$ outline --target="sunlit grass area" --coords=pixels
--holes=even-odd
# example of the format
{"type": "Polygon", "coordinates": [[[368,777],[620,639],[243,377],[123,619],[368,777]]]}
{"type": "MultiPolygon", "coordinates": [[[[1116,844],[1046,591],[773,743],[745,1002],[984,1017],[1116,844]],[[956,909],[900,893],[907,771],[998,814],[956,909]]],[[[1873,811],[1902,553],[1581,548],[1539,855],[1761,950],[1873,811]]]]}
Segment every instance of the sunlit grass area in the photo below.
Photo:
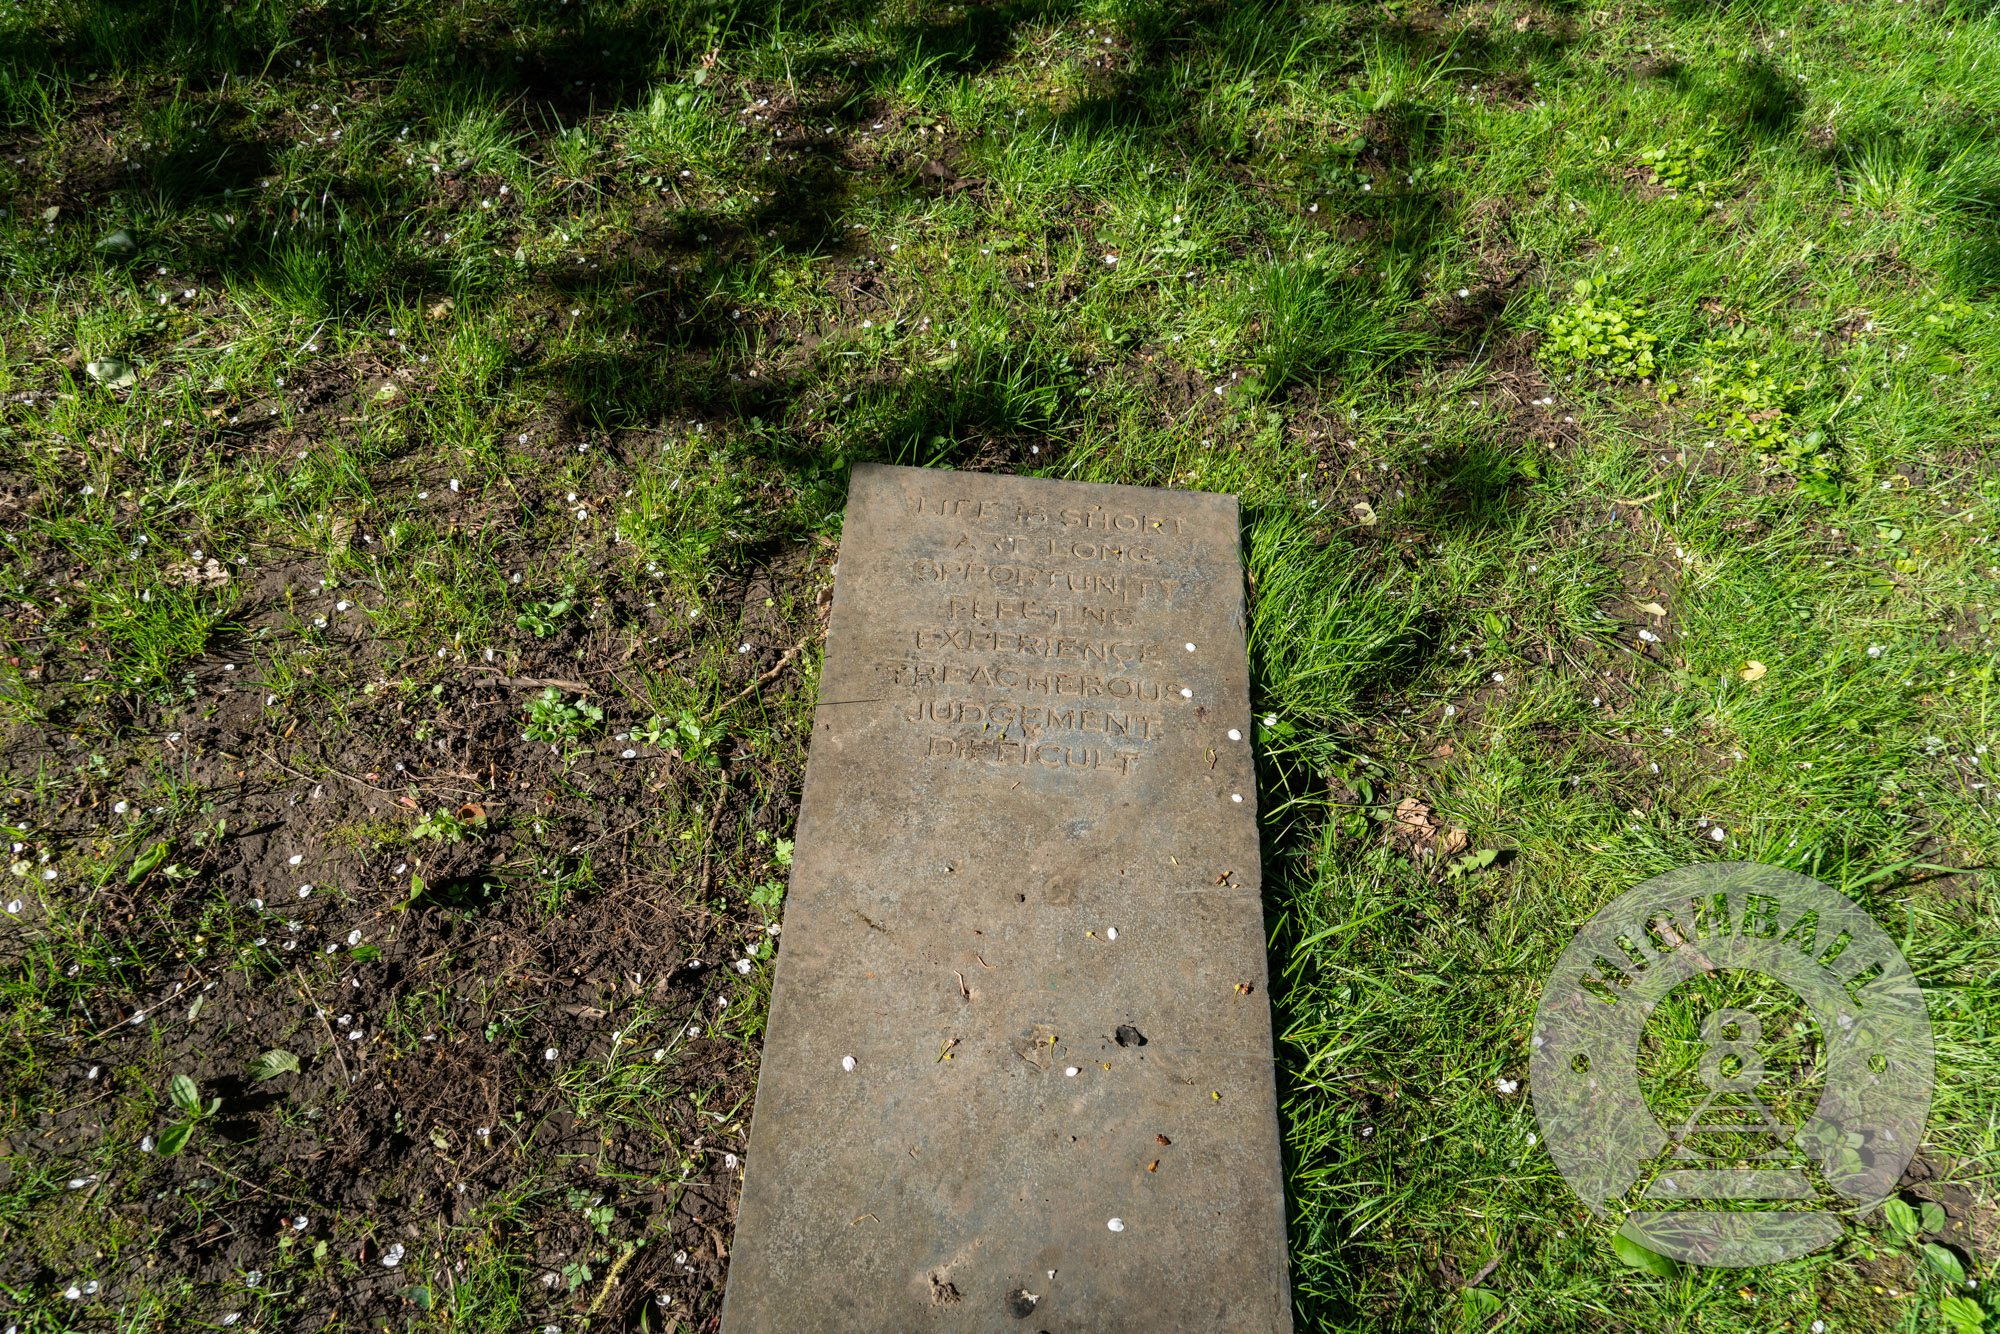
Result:
{"type": "MultiPolygon", "coordinates": [[[[849,466],[867,460],[1238,493],[1243,502],[1294,1289],[1300,1329],[1972,1330],[1991,1312],[1994,942],[1995,355],[2000,353],[2000,13],[1968,1],[1634,7],[1024,0],[969,5],[567,0],[437,6],[64,0],[0,12],[0,635],[8,887],[0,892],[0,1329],[715,1329],[849,466]],[[1722,859],[1786,866],[1853,895],[1902,946],[1929,998],[1939,1070],[1927,1137],[1892,1211],[1854,1219],[1832,1249],[1761,1271],[1636,1268],[1570,1192],[1537,1137],[1526,1045],[1545,974],[1583,919],[1649,875],[1722,859]]],[[[1700,1030],[1692,1014],[1661,1021],[1662,1070],[1700,1030]]],[[[1809,1088],[1818,1047],[1802,1031],[1784,1059],[1809,1088]]]]}

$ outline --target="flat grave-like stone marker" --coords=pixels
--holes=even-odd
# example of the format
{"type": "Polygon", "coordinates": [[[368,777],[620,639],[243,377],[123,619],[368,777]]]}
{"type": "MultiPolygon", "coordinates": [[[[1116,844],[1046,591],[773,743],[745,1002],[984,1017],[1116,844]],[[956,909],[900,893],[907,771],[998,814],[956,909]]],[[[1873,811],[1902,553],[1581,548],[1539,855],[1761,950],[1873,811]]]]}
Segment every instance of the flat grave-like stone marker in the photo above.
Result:
{"type": "Polygon", "coordinates": [[[1232,496],[872,465],[854,469],[725,1304],[724,1334],[830,1331],[1290,1331],[1291,1313],[1263,918],[1237,500],[1232,496]]]}

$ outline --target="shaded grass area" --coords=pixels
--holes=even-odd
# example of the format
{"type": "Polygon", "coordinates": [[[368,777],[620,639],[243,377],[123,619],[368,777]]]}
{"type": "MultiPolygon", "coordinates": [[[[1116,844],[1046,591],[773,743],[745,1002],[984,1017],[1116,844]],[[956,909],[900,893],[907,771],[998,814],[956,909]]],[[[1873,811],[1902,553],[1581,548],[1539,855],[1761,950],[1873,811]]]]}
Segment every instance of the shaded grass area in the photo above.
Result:
{"type": "Polygon", "coordinates": [[[1295,1289],[1301,1328],[1940,1329],[1947,1279],[1870,1218],[1830,1251],[1766,1271],[1654,1275],[1622,1265],[1536,1145],[1524,1046],[1544,971],[1589,912],[1646,876],[1704,858],[1768,861],[1852,890],[1901,941],[1931,999],[1941,1078],[1908,1198],[1946,1211],[1928,1237],[1988,1273],[1991,1071],[1993,432],[2000,209],[1995,14],[1982,6],[1201,4],[1012,0],[976,5],[602,3],[125,6],[75,0],[0,15],[1,591],[8,835],[0,1308],[28,1328],[712,1329],[718,1306],[846,470],[859,459],[1238,492],[1245,505],[1295,1289]],[[196,1124],[173,1156],[175,1073],[197,1082],[196,1124]]]}

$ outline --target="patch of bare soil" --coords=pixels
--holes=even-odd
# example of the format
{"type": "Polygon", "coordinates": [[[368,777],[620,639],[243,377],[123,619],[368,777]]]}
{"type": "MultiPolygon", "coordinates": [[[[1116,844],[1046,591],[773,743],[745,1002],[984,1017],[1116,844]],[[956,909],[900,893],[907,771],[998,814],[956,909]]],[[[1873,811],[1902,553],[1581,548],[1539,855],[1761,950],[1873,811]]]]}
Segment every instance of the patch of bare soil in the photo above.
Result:
{"type": "MultiPolygon", "coordinates": [[[[789,828],[802,756],[724,742],[717,769],[628,735],[649,702],[628,688],[624,638],[575,617],[553,637],[502,636],[496,660],[437,665],[407,686],[401,645],[374,637],[300,566],[266,570],[246,593],[246,634],[295,612],[329,616],[328,643],[293,660],[302,688],[279,706],[239,649],[193,665],[198,695],[183,708],[87,702],[100,648],[61,633],[32,666],[55,708],[47,724],[8,726],[4,787],[24,795],[38,772],[79,771],[84,778],[25,837],[65,870],[0,919],[0,968],[14,985],[68,970],[58,1038],[9,1060],[8,1082],[27,1110],[0,1151],[0,1184],[86,1183],[50,1196],[46,1226],[0,1245],[0,1286],[48,1294],[89,1275],[96,1310],[159,1293],[162,1272],[192,1281],[173,1311],[182,1328],[208,1327],[281,1287],[262,1328],[399,1327],[494,1265],[539,1274],[537,1325],[596,1312],[594,1328],[634,1328],[643,1306],[704,1329],[718,1311],[755,1074],[754,998],[761,979],[730,966],[767,933],[742,891],[771,870],[754,837],[789,828]],[[570,757],[523,736],[524,702],[552,683],[605,709],[605,727],[570,757]],[[163,1095],[174,1074],[220,1103],[178,1156],[162,1152],[178,1115],[163,1095]],[[112,1191],[123,1245],[110,1249],[72,1205],[112,1191]],[[297,1068],[259,1081],[251,1063],[272,1049],[296,1056],[297,1068]],[[158,840],[167,857],[127,878],[135,856],[158,840]],[[443,812],[459,836],[412,836],[443,812]],[[101,884],[76,874],[95,859],[107,867],[101,884]]],[[[808,576],[832,556],[816,545],[725,582],[708,604],[755,648],[732,659],[728,687],[790,688],[782,650],[814,631],[763,606],[780,581],[808,576]]],[[[666,671],[703,630],[662,621],[646,651],[666,671]]],[[[643,608],[605,606],[597,623],[637,619],[643,608]]]]}

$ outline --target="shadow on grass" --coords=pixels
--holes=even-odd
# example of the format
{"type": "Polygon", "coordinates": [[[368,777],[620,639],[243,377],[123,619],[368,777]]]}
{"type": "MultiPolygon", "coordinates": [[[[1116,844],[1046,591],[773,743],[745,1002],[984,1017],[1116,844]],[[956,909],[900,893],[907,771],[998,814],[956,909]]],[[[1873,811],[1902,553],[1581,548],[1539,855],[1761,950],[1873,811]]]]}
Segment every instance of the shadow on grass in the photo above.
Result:
{"type": "MultiPolygon", "coordinates": [[[[757,290],[770,247],[827,258],[865,301],[852,265],[851,224],[864,197],[914,198],[929,188],[923,164],[874,156],[861,132],[881,107],[921,98],[1016,59],[1037,28],[1077,18],[1076,0],[1006,0],[939,19],[884,24],[870,52],[842,45],[844,25],[868,23],[878,7],[850,0],[781,10],[776,0],[751,0],[729,11],[693,0],[639,0],[619,7],[525,0],[419,13],[391,3],[154,5],[78,0],[55,16],[19,22],[0,37],[0,107],[13,155],[35,160],[10,191],[17,218],[56,207],[59,226],[101,232],[134,215],[177,247],[176,261],[306,319],[359,319],[449,296],[465,312],[513,304],[530,330],[487,385],[545,394],[566,423],[606,431],[692,417],[726,423],[745,453],[838,489],[844,465],[797,424],[819,390],[811,358],[763,354],[810,348],[818,332],[730,293],[757,290]],[[762,90],[783,112],[767,163],[744,140],[734,165],[758,201],[739,213],[682,204],[672,171],[687,154],[660,148],[633,172],[664,182],[639,188],[595,158],[566,166],[557,199],[627,207],[631,220],[590,265],[516,266],[507,215],[479,221],[515,145],[567,163],[567,131],[691,98],[722,98],[723,77],[694,82],[706,56],[779,39],[801,44],[792,72],[807,91],[762,90]],[[330,168],[278,198],[264,183],[299,144],[333,133],[332,105],[367,108],[385,161],[401,125],[429,125],[444,153],[418,187],[394,170],[330,168]],[[555,346],[565,311],[586,306],[617,342],[555,346]],[[483,245],[447,253],[424,236],[424,221],[476,229],[483,245]],[[114,132],[150,146],[136,163],[113,156],[114,132]]],[[[1386,381],[1423,360],[1477,360],[1509,320],[1506,293],[1485,293],[1453,319],[1414,323],[1406,314],[1457,224],[1458,202],[1428,180],[1451,150],[1442,109],[1462,78],[1523,90],[1569,61],[1571,7],[1512,40],[1472,25],[1471,5],[1410,23],[1375,13],[1320,32],[1302,29],[1276,0],[1244,4],[1138,4],[1122,23],[1116,58],[1047,123],[1058,134],[1107,143],[1166,172],[1202,162],[1316,220],[1341,263],[1268,258],[1252,314],[1261,327],[1255,354],[1269,395],[1386,381]],[[1352,73],[1354,135],[1297,144],[1281,157],[1256,134],[1256,91],[1307,71],[1352,73]]],[[[1031,334],[1002,350],[904,367],[864,387],[883,407],[862,456],[914,464],[1043,469],[1059,455],[1062,428],[1083,416],[1081,371],[1061,345],[1031,334]]],[[[1401,619],[1320,625],[1341,643],[1341,678],[1315,695],[1328,716],[1363,713],[1404,688],[1440,650],[1441,617],[1416,607],[1401,619]]],[[[1504,449],[1475,446],[1436,455],[1441,537],[1479,536],[1509,523],[1521,477],[1504,449]]],[[[1753,62],[1720,83],[1673,75],[1691,111],[1725,116],[1761,139],[1796,134],[1803,99],[1776,69],[1753,62]]],[[[1316,576],[1288,593],[1305,611],[1324,605],[1342,567],[1394,556],[1342,537],[1289,559],[1316,576]]],[[[1305,1217],[1294,1187],[1295,1243],[1336,1270],[1356,1265],[1333,1214],[1305,1217]]],[[[117,262],[87,251],[31,260],[30,278],[57,279],[86,265],[127,262],[136,285],[152,253],[117,262]]],[[[1271,791],[1307,803],[1324,795],[1326,768],[1304,761],[1277,774],[1271,791]]],[[[1961,281],[2000,283],[2000,246],[1967,240],[1961,281]]],[[[1285,1105],[1311,1100],[1295,1052],[1280,1053],[1285,1105]]],[[[433,890],[455,906],[485,893],[471,877],[433,890]]],[[[1302,1297],[1308,1321],[1339,1321],[1355,1312],[1302,1297]]],[[[1265,653],[1255,663],[1260,682],[1291,670],[1265,653]]],[[[975,163],[986,147],[950,141],[975,163]]]]}

